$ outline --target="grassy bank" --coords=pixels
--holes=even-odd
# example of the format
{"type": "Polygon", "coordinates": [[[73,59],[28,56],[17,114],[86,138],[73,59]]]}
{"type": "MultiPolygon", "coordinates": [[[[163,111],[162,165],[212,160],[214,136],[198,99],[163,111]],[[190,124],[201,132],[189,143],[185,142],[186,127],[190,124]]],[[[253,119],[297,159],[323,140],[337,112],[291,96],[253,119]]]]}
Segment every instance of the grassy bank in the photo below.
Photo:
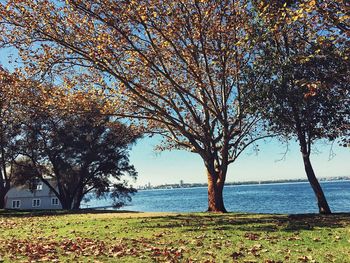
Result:
{"type": "Polygon", "coordinates": [[[191,214],[137,213],[95,213],[91,212],[67,214],[61,212],[56,214],[37,213],[33,214],[29,212],[20,213],[0,211],[0,261],[9,262],[23,261],[76,262],[235,262],[350,262],[350,214],[339,214],[330,216],[306,215],[291,216],[283,215],[270,215],[236,214],[214,215],[201,213],[191,214]]]}

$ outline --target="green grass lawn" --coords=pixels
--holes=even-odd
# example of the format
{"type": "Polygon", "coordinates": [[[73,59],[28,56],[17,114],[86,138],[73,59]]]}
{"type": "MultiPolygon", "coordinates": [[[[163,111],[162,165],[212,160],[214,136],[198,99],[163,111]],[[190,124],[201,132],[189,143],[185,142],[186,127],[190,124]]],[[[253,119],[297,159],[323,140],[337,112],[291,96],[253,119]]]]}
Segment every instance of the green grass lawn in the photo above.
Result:
{"type": "Polygon", "coordinates": [[[150,213],[104,213],[90,212],[67,214],[62,212],[49,214],[43,213],[7,212],[0,209],[0,262],[160,262],[343,262],[350,262],[350,214],[340,214],[328,216],[310,215],[289,216],[285,215],[227,214],[186,213],[180,214],[150,213]]]}

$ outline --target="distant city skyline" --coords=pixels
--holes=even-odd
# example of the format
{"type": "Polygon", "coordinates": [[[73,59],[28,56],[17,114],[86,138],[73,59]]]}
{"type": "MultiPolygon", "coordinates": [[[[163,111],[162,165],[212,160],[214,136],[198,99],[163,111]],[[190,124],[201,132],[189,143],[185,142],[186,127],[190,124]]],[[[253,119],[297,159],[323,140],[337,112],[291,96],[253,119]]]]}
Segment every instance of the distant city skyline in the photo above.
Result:
{"type": "MultiPolygon", "coordinates": [[[[255,185],[284,184],[309,183],[308,178],[302,178],[298,179],[284,179],[255,181],[233,182],[226,182],[225,185],[228,186],[242,186],[255,185]]],[[[190,188],[207,187],[207,183],[185,183],[181,179],[179,183],[169,184],[152,185],[150,182],[148,184],[137,186],[136,189],[140,190],[165,189],[190,188]]],[[[319,182],[323,184],[326,182],[346,181],[350,182],[350,176],[340,176],[336,177],[320,177],[319,182]]]]}
{"type": "MultiPolygon", "coordinates": [[[[131,162],[139,173],[137,181],[133,184],[136,186],[142,186],[151,183],[151,185],[172,184],[180,183],[181,179],[185,183],[206,183],[205,169],[200,157],[196,154],[184,151],[166,151],[159,153],[154,152],[154,146],[160,141],[159,138],[145,138],[140,140],[133,148],[130,155],[131,162]]],[[[298,144],[294,142],[290,142],[289,151],[286,156],[285,160],[281,160],[285,151],[285,147],[275,139],[271,139],[268,143],[260,142],[260,152],[256,155],[250,148],[238,158],[236,162],[230,165],[226,181],[231,182],[255,181],[287,179],[305,179],[306,176],[298,144]]],[[[315,144],[314,152],[311,157],[312,164],[318,178],[325,177],[350,176],[350,153],[349,148],[341,147],[337,145],[333,145],[333,149],[335,156],[329,161],[331,146],[321,142],[315,144]]]]}

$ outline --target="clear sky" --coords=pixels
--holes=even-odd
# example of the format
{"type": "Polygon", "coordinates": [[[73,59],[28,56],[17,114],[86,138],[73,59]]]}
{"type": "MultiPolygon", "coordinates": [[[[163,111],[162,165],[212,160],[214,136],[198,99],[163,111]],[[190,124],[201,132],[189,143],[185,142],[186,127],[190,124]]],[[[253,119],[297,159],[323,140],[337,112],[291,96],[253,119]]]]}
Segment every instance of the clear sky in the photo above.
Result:
{"type": "MultiPolygon", "coordinates": [[[[206,179],[204,165],[198,154],[182,151],[169,151],[158,153],[154,152],[154,147],[160,140],[158,137],[140,139],[135,147],[131,150],[131,160],[139,174],[137,181],[132,184],[138,186],[144,185],[150,183],[154,185],[169,183],[179,183],[181,179],[186,183],[205,183],[206,179]]],[[[257,155],[250,149],[243,153],[229,168],[227,179],[228,182],[257,180],[266,180],[306,178],[303,166],[301,154],[297,143],[291,143],[285,160],[277,161],[282,158],[286,148],[275,140],[271,140],[267,143],[260,143],[260,153],[257,155]]],[[[333,150],[336,156],[330,160],[329,155],[331,146],[319,143],[313,148],[318,150],[311,157],[311,158],[317,177],[350,176],[350,149],[334,145],[333,150]]],[[[5,68],[12,69],[12,64],[7,63],[10,50],[0,50],[0,64],[5,68]]]]}
{"type": "MultiPolygon", "coordinates": [[[[167,151],[160,153],[156,153],[153,148],[159,142],[159,138],[146,138],[139,141],[133,148],[131,152],[131,160],[139,173],[138,179],[135,185],[145,185],[149,182],[153,185],[157,185],[167,183],[179,183],[181,179],[186,183],[202,183],[206,182],[205,170],[201,158],[196,154],[184,151],[167,151]]],[[[289,151],[284,160],[279,161],[282,157],[285,151],[285,147],[276,140],[271,140],[265,143],[260,143],[260,153],[257,155],[250,149],[243,153],[229,168],[227,182],[256,180],[287,179],[306,178],[301,155],[299,149],[298,144],[291,142],[289,147],[289,151]]],[[[331,147],[323,143],[317,143],[314,148],[315,152],[311,155],[311,158],[317,177],[350,176],[350,149],[333,145],[333,151],[336,155],[331,159],[329,158],[331,147]]]]}

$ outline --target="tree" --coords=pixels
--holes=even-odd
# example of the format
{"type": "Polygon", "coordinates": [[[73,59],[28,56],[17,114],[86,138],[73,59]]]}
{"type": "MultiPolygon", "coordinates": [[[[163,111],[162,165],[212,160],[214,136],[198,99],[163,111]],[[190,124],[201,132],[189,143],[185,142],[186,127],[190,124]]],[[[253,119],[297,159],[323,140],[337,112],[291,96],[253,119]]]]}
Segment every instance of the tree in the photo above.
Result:
{"type": "Polygon", "coordinates": [[[25,117],[27,109],[31,107],[42,107],[48,101],[51,99],[53,104],[57,100],[65,100],[62,91],[56,90],[54,99],[52,94],[43,93],[40,86],[37,82],[25,78],[18,72],[11,73],[0,65],[0,209],[5,208],[5,197],[7,193],[13,185],[13,170],[18,153],[19,145],[18,147],[19,136],[21,132],[21,124],[25,117]],[[40,98],[33,94],[37,94],[41,92],[40,98]]]}
{"type": "Polygon", "coordinates": [[[95,110],[84,114],[69,113],[62,111],[41,111],[35,110],[23,127],[20,153],[23,158],[17,161],[14,171],[16,184],[30,184],[37,178],[44,182],[59,199],[64,209],[78,209],[85,194],[92,193],[99,197],[107,195],[112,191],[116,206],[124,205],[124,199],[130,199],[130,194],[134,193],[135,189],[128,187],[127,182],[120,180],[127,175],[135,179],[137,174],[134,168],[129,162],[128,153],[129,147],[139,136],[130,128],[105,116],[101,116],[99,110],[95,110]]]}
{"type": "Polygon", "coordinates": [[[267,40],[262,49],[265,53],[264,59],[260,61],[263,67],[270,67],[271,81],[260,94],[265,94],[265,101],[261,103],[261,97],[257,98],[255,105],[260,107],[270,122],[270,129],[288,138],[296,138],[299,143],[306,174],[317,199],[319,212],[327,214],[331,213],[330,209],[322,189],[317,179],[310,160],[310,156],[312,152],[312,145],[316,140],[323,139],[333,141],[340,137],[348,138],[350,121],[349,51],[348,46],[350,40],[334,27],[324,23],[323,17],[316,12],[318,7],[314,4],[315,8],[310,4],[305,6],[294,0],[294,4],[289,8],[272,4],[265,5],[262,9],[270,15],[262,16],[269,19],[263,20],[266,30],[267,40]]]}
{"type": "Polygon", "coordinates": [[[0,209],[5,208],[5,196],[11,187],[13,161],[17,156],[17,137],[19,133],[20,107],[18,104],[18,95],[15,83],[16,79],[15,75],[8,72],[0,66],[0,209]]]}
{"type": "Polygon", "coordinates": [[[219,212],[226,212],[223,200],[223,190],[229,164],[233,163],[245,149],[267,135],[261,133],[261,120],[259,115],[251,111],[246,93],[264,82],[264,70],[258,72],[254,67],[254,61],[260,54],[255,43],[260,31],[250,7],[251,1],[197,1],[155,1],[151,0],[135,1],[67,1],[59,4],[55,1],[23,1],[5,1],[0,7],[3,30],[2,43],[17,46],[23,61],[28,61],[28,71],[40,73],[41,78],[49,74],[59,73],[62,79],[66,81],[68,90],[74,88],[75,83],[92,82],[99,84],[94,88],[107,95],[110,100],[106,112],[120,116],[137,119],[137,124],[145,126],[145,130],[163,135],[164,141],[161,145],[160,149],[185,149],[200,155],[207,170],[208,188],[208,211],[219,212]],[[79,68],[84,69],[77,74],[73,71],[79,68]],[[62,78],[64,72],[68,73],[62,78]]]}

